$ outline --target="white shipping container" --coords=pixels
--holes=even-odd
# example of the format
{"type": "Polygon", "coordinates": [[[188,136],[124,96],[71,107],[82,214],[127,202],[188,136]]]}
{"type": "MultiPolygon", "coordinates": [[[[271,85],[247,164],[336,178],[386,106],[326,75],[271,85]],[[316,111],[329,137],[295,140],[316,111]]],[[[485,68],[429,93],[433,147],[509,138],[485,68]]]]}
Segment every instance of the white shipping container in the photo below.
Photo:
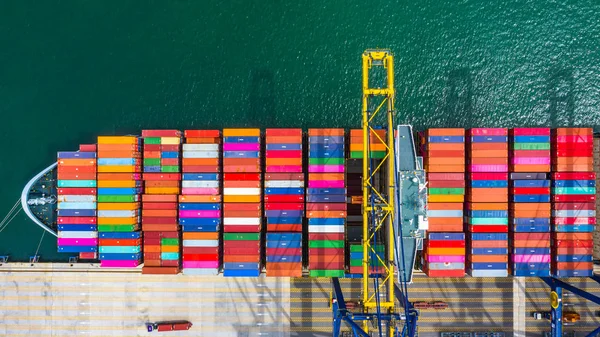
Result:
{"type": "Polygon", "coordinates": [[[199,181],[186,180],[182,181],[182,187],[187,188],[218,188],[219,186],[219,181],[199,181]]]}
{"type": "Polygon", "coordinates": [[[183,144],[183,150],[184,152],[191,151],[219,151],[219,144],[183,144]]]}
{"type": "Polygon", "coordinates": [[[57,198],[59,202],[95,202],[96,200],[96,196],[94,195],[58,195],[58,197],[57,198]]]}
{"type": "Polygon", "coordinates": [[[266,188],[299,188],[304,187],[304,181],[286,180],[272,180],[268,181],[264,182],[266,188]]]}
{"type": "Polygon", "coordinates": [[[117,217],[134,217],[138,215],[138,214],[136,210],[100,210],[102,211],[98,211],[98,217],[106,218],[117,217]]]}
{"type": "Polygon", "coordinates": [[[219,152],[211,151],[184,151],[182,154],[183,158],[219,158],[219,152]]]}
{"type": "Polygon", "coordinates": [[[224,217],[223,220],[224,225],[260,225],[261,223],[261,218],[244,218],[234,217],[236,218],[228,217],[224,217]]]}
{"type": "Polygon", "coordinates": [[[94,231],[59,231],[58,233],[58,237],[61,238],[97,238],[98,236],[98,232],[94,231]]]}
{"type": "Polygon", "coordinates": [[[344,233],[344,226],[342,225],[337,226],[337,225],[331,226],[333,225],[309,225],[308,228],[309,233],[344,233]]]}
{"type": "Polygon", "coordinates": [[[224,188],[223,190],[223,194],[226,195],[260,195],[261,193],[261,189],[259,188],[224,188]]]}
{"type": "Polygon", "coordinates": [[[219,245],[219,241],[217,240],[194,240],[184,239],[186,240],[182,240],[183,247],[218,247],[219,245]]]}

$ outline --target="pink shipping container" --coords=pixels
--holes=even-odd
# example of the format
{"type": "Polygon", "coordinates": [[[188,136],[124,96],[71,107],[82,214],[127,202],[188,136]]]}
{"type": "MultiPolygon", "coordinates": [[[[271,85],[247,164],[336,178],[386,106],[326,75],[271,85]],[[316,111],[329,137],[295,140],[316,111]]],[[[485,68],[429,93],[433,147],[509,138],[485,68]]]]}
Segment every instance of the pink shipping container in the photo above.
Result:
{"type": "Polygon", "coordinates": [[[108,267],[109,268],[134,268],[138,266],[140,261],[136,260],[102,260],[100,266],[104,268],[108,267]]]}
{"type": "Polygon", "coordinates": [[[217,218],[221,217],[221,211],[217,210],[202,211],[192,210],[180,210],[179,212],[179,216],[185,218],[217,218]]]}
{"type": "Polygon", "coordinates": [[[507,172],[508,170],[508,165],[482,165],[470,164],[472,165],[468,165],[470,173],[471,172],[507,172]]]}
{"type": "Polygon", "coordinates": [[[269,173],[291,173],[302,172],[302,166],[298,165],[270,165],[266,166],[266,172],[269,173]]]}
{"type": "Polygon", "coordinates": [[[508,129],[504,128],[473,128],[469,130],[469,134],[473,136],[503,136],[508,135],[508,129]]]}
{"type": "Polygon", "coordinates": [[[533,165],[547,165],[551,163],[550,157],[513,157],[511,161],[513,165],[514,164],[533,165]]]}
{"type": "Polygon", "coordinates": [[[255,144],[235,143],[224,143],[223,146],[223,151],[259,151],[260,149],[260,144],[255,144]]]}
{"type": "Polygon", "coordinates": [[[308,187],[311,188],[344,188],[345,186],[345,181],[343,180],[323,180],[319,181],[311,180],[308,183],[308,187]]]}
{"type": "Polygon", "coordinates": [[[443,263],[447,262],[454,263],[458,263],[465,262],[465,256],[455,256],[447,255],[449,256],[443,255],[429,255],[427,256],[427,260],[428,262],[437,263],[443,263]]]}
{"type": "Polygon", "coordinates": [[[219,193],[219,189],[217,188],[193,188],[185,187],[187,188],[182,188],[182,195],[218,195],[219,193]]]}
{"type": "Polygon", "coordinates": [[[515,263],[550,263],[551,261],[551,255],[513,255],[512,260],[515,263]]]}
{"type": "Polygon", "coordinates": [[[219,266],[219,261],[183,261],[183,268],[212,268],[218,268],[219,266]]]}
{"type": "Polygon", "coordinates": [[[97,246],[98,244],[98,239],[94,238],[58,238],[57,241],[58,246],[97,246]]]}
{"type": "Polygon", "coordinates": [[[345,170],[344,165],[309,165],[309,169],[308,167],[309,172],[314,173],[341,173],[345,172],[345,170]]]}

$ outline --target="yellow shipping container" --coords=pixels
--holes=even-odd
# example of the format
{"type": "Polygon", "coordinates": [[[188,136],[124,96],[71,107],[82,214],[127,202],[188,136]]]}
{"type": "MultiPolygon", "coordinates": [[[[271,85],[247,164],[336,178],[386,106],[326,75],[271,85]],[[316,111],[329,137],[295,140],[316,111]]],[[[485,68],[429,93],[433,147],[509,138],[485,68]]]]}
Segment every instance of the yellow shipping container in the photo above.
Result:
{"type": "Polygon", "coordinates": [[[98,136],[97,143],[100,144],[129,144],[133,145],[138,144],[138,138],[135,136],[98,136]]]}
{"type": "Polygon", "coordinates": [[[464,202],[464,195],[428,195],[428,202],[464,202]]]}
{"type": "Polygon", "coordinates": [[[97,205],[97,209],[100,210],[139,210],[140,208],[140,203],[98,203],[97,205]]]}
{"type": "Polygon", "coordinates": [[[100,188],[116,188],[120,187],[131,188],[138,186],[136,181],[126,180],[98,180],[96,185],[100,188]]]}
{"type": "Polygon", "coordinates": [[[171,252],[175,253],[179,252],[179,246],[168,246],[162,245],[161,248],[161,252],[171,252]]]}
{"type": "Polygon", "coordinates": [[[180,187],[145,187],[145,194],[154,194],[167,195],[171,195],[175,194],[175,195],[179,194],[180,189],[178,188],[180,187]]]}
{"type": "Polygon", "coordinates": [[[244,203],[249,202],[247,203],[252,203],[256,202],[257,203],[261,202],[261,196],[259,195],[227,195],[229,196],[224,196],[223,201],[224,202],[229,202],[244,203]]]}
{"type": "Polygon", "coordinates": [[[225,137],[232,136],[237,137],[241,136],[256,137],[260,137],[260,129],[253,129],[249,128],[247,129],[241,128],[243,129],[223,129],[223,136],[225,137]]]}
{"type": "Polygon", "coordinates": [[[465,255],[465,248],[427,248],[427,253],[430,255],[437,255],[456,256],[465,255]]]}
{"type": "Polygon", "coordinates": [[[138,166],[132,165],[100,165],[96,170],[100,173],[127,173],[140,172],[141,170],[142,169],[138,166]]]}
{"type": "Polygon", "coordinates": [[[117,225],[121,224],[126,225],[133,225],[138,224],[138,218],[136,217],[106,217],[108,218],[102,217],[98,217],[97,219],[98,225],[117,225]]]}
{"type": "Polygon", "coordinates": [[[163,145],[177,145],[181,143],[181,138],[177,137],[160,137],[160,143],[163,145]]]}

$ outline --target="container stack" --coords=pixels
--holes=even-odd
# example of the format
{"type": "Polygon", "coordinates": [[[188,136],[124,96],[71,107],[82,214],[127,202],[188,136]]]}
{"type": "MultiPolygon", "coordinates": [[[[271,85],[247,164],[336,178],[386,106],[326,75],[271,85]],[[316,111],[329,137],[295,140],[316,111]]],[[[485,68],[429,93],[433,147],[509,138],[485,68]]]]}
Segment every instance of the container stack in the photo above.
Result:
{"type": "Polygon", "coordinates": [[[309,129],[309,166],[308,187],[306,201],[308,223],[309,271],[311,277],[343,277],[345,273],[345,227],[346,217],[345,152],[344,129],[309,129]]]}
{"type": "Polygon", "coordinates": [[[96,147],[92,145],[81,145],[78,152],[58,152],[57,159],[57,179],[58,191],[57,195],[58,201],[57,214],[58,236],[57,242],[58,252],[71,253],[79,253],[79,259],[96,259],[98,249],[98,237],[96,220],[97,210],[96,198],[97,190],[97,181],[96,172],[97,158],[96,147]]]}
{"type": "Polygon", "coordinates": [[[422,269],[430,277],[465,277],[465,238],[463,230],[463,215],[465,188],[465,130],[458,128],[450,129],[429,129],[425,134],[424,163],[425,169],[428,174],[428,209],[427,214],[429,225],[427,237],[424,243],[424,251],[422,263],[422,269]]]}
{"type": "MultiPolygon", "coordinates": [[[[600,163],[600,138],[594,138],[594,146],[593,150],[594,156],[594,161],[597,165],[594,165],[594,171],[596,178],[596,184],[597,186],[600,178],[600,165],[597,164],[600,163]]],[[[600,226],[596,225],[593,233],[593,256],[594,260],[600,260],[600,226]]],[[[596,224],[597,224],[600,217],[600,199],[596,198],[595,202],[596,208],[596,224]]]]}
{"type": "Polygon", "coordinates": [[[184,134],[185,138],[182,155],[182,192],[179,198],[179,220],[183,233],[183,274],[190,275],[218,275],[220,265],[220,251],[219,247],[222,218],[221,187],[221,134],[219,130],[185,130],[184,134]]]}
{"type": "Polygon", "coordinates": [[[551,209],[550,198],[550,182],[549,177],[551,157],[550,152],[550,128],[516,128],[511,130],[511,172],[510,176],[511,194],[510,212],[511,216],[510,236],[511,266],[512,275],[517,276],[546,277],[550,276],[550,213],[551,209]]]}
{"type": "Polygon", "coordinates": [[[596,196],[596,178],[593,165],[593,130],[589,128],[557,128],[554,133],[553,162],[552,160],[553,177],[552,192],[553,198],[552,225],[553,252],[552,271],[554,277],[587,277],[593,275],[593,233],[596,222],[595,200],[596,196]]]}
{"type": "Polygon", "coordinates": [[[261,183],[261,146],[259,129],[223,129],[223,202],[224,212],[223,225],[224,229],[223,240],[223,263],[224,277],[256,277],[260,275],[261,269],[261,226],[262,222],[261,183]]]}
{"type": "Polygon", "coordinates": [[[264,208],[267,223],[266,246],[266,276],[271,277],[302,277],[302,227],[304,216],[304,183],[302,143],[302,129],[267,129],[265,133],[266,152],[264,208]]]}
{"type": "Polygon", "coordinates": [[[119,267],[130,268],[139,266],[142,255],[140,225],[140,198],[142,179],[141,173],[142,167],[139,138],[135,136],[99,136],[98,141],[98,170],[98,212],[97,219],[99,235],[99,258],[101,262],[101,267],[119,267]]]}
{"type": "Polygon", "coordinates": [[[142,198],[142,223],[144,250],[144,266],[142,270],[142,274],[177,274],[180,270],[180,257],[181,243],[178,220],[177,202],[180,191],[180,160],[181,132],[177,130],[142,130],[142,137],[144,142],[143,155],[143,165],[144,194],[142,198]]]}
{"type": "Polygon", "coordinates": [[[467,208],[466,226],[469,233],[468,248],[468,273],[474,277],[506,277],[508,273],[508,156],[508,130],[504,128],[474,128],[469,131],[469,157],[468,166],[470,182],[467,194],[467,208]]]}
{"type": "MultiPolygon", "coordinates": [[[[363,194],[362,186],[363,154],[364,145],[362,129],[350,129],[349,146],[349,158],[346,162],[347,207],[347,221],[346,236],[348,248],[349,266],[349,273],[346,277],[354,277],[358,278],[363,276],[363,270],[362,266],[363,254],[362,246],[363,234],[362,204],[363,194]]],[[[372,164],[377,166],[381,159],[385,157],[386,149],[385,145],[387,132],[384,130],[378,130],[370,132],[369,145],[370,157],[376,161],[372,164]]],[[[385,255],[384,246],[377,244],[375,249],[382,260],[380,261],[375,253],[371,252],[370,257],[371,264],[370,274],[381,274],[385,269],[382,264],[381,261],[385,261],[385,255]]],[[[383,241],[383,237],[378,237],[379,240],[383,241]]]]}

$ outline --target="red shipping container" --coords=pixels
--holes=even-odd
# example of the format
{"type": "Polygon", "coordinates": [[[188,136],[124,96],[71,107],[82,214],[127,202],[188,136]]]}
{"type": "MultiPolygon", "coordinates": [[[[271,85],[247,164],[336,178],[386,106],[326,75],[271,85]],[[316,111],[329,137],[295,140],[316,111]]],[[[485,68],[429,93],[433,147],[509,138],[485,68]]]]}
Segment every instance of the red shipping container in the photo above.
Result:
{"type": "Polygon", "coordinates": [[[267,210],[304,210],[304,203],[265,203],[264,205],[264,209],[267,210]]]}
{"type": "Polygon", "coordinates": [[[143,205],[143,209],[146,210],[177,210],[178,208],[178,204],[173,202],[144,202],[143,205]]]}
{"type": "Polygon", "coordinates": [[[161,254],[160,252],[156,252],[150,253],[147,252],[143,254],[144,258],[144,260],[160,260],[161,258],[161,254]]]}
{"type": "Polygon", "coordinates": [[[176,217],[151,217],[143,216],[142,219],[142,224],[159,224],[163,225],[178,224],[178,218],[176,217]]]}
{"type": "Polygon", "coordinates": [[[226,188],[230,187],[245,188],[260,188],[261,186],[261,182],[259,181],[223,181],[223,187],[226,188]]]}
{"type": "Polygon", "coordinates": [[[517,195],[535,195],[533,194],[542,195],[540,194],[549,195],[550,193],[550,188],[548,187],[521,187],[517,188],[512,188],[512,194],[517,195]]]}
{"type": "Polygon", "coordinates": [[[175,195],[161,195],[145,194],[143,195],[142,196],[142,200],[144,203],[149,202],[177,202],[179,196],[175,195]]]}
{"type": "Polygon", "coordinates": [[[233,262],[235,263],[239,262],[250,263],[260,263],[261,258],[260,254],[252,255],[234,255],[224,254],[223,258],[223,263],[229,263],[233,262]]]}
{"type": "Polygon", "coordinates": [[[300,224],[268,224],[267,227],[267,232],[302,232],[302,225],[300,224]]]}
{"type": "Polygon", "coordinates": [[[58,172],[61,173],[96,173],[97,169],[95,165],[90,165],[92,166],[62,166],[58,167],[58,172]]]}
{"type": "Polygon", "coordinates": [[[586,240],[590,241],[593,240],[593,233],[552,233],[552,235],[553,239],[558,240],[586,240]]]}
{"type": "Polygon", "coordinates": [[[260,181],[261,179],[261,174],[259,173],[226,173],[224,174],[223,175],[223,180],[239,180],[244,181],[242,180],[255,181],[260,181]]]}
{"type": "Polygon", "coordinates": [[[261,231],[261,227],[260,225],[256,226],[240,225],[224,225],[224,232],[229,233],[237,233],[235,232],[244,233],[257,233],[261,231]]]}
{"type": "Polygon", "coordinates": [[[593,268],[593,262],[553,262],[552,265],[553,269],[560,270],[592,270],[593,268]]]}
{"type": "Polygon", "coordinates": [[[143,148],[144,152],[160,152],[161,150],[161,145],[159,144],[144,144],[143,148]]]}
{"type": "Polygon", "coordinates": [[[144,262],[144,268],[149,267],[160,267],[161,265],[161,260],[157,259],[151,259],[153,260],[147,259],[145,259],[144,262]]]}
{"type": "Polygon", "coordinates": [[[162,130],[142,130],[142,136],[143,138],[152,137],[180,137],[181,135],[181,131],[177,130],[164,130],[160,129],[162,130]]]}
{"type": "Polygon", "coordinates": [[[260,250],[260,240],[223,240],[223,247],[226,248],[259,248],[260,250]]]}
{"type": "Polygon", "coordinates": [[[60,224],[96,224],[97,222],[97,218],[95,217],[58,217],[57,219],[57,223],[60,224]]]}
{"type": "Polygon", "coordinates": [[[236,255],[246,255],[259,254],[260,252],[260,248],[259,246],[255,247],[225,247],[225,245],[224,244],[223,254],[236,255]]]}
{"type": "Polygon", "coordinates": [[[594,172],[555,172],[553,173],[552,174],[552,179],[557,180],[595,180],[596,176],[594,172]]]}
{"type": "Polygon", "coordinates": [[[343,259],[343,257],[341,261],[331,261],[327,260],[323,261],[313,261],[311,256],[310,258],[309,256],[309,270],[316,270],[314,269],[323,270],[341,270],[345,269],[345,267],[343,259]]]}
{"type": "Polygon", "coordinates": [[[556,138],[554,139],[554,143],[558,144],[563,143],[573,143],[577,144],[586,143],[592,143],[593,141],[593,136],[591,135],[565,135],[560,138],[556,138]]]}
{"type": "Polygon", "coordinates": [[[550,158],[551,156],[551,151],[549,150],[513,150],[512,152],[512,156],[515,157],[545,157],[550,158]]]}
{"type": "Polygon", "coordinates": [[[442,181],[446,181],[465,180],[465,174],[463,173],[427,173],[428,181],[435,180],[442,181]]]}
{"type": "Polygon", "coordinates": [[[183,256],[183,260],[186,261],[218,261],[219,259],[219,255],[217,254],[188,254],[184,253],[183,256]]]}
{"type": "Polygon", "coordinates": [[[593,248],[593,240],[554,240],[554,243],[553,248],[593,248]]]}
{"type": "Polygon", "coordinates": [[[595,225],[596,223],[596,218],[594,217],[556,217],[552,218],[552,223],[556,225],[595,225]]]}
{"type": "Polygon", "coordinates": [[[221,171],[219,166],[215,165],[216,166],[212,166],[194,165],[195,166],[187,165],[183,165],[182,168],[182,172],[187,173],[214,173],[219,172],[221,171]]]}
{"type": "Polygon", "coordinates": [[[552,200],[555,202],[584,202],[595,201],[596,199],[595,195],[552,195],[552,200]]]}
{"type": "Polygon", "coordinates": [[[476,233],[507,233],[508,231],[508,226],[504,225],[470,225],[469,228],[471,232],[476,233]]]}
{"type": "Polygon", "coordinates": [[[304,195],[265,195],[264,197],[264,201],[267,202],[281,202],[285,203],[290,202],[302,202],[306,199],[304,199],[304,195]]]}
{"type": "Polygon", "coordinates": [[[265,130],[265,134],[267,138],[271,137],[271,136],[275,137],[284,136],[302,136],[302,129],[296,128],[270,128],[265,130]]]}
{"type": "Polygon", "coordinates": [[[266,150],[265,153],[265,157],[268,158],[302,158],[302,150],[266,150]]]}
{"type": "Polygon", "coordinates": [[[289,180],[300,181],[304,181],[305,179],[304,173],[269,173],[265,174],[265,180],[289,180]]]}
{"type": "Polygon", "coordinates": [[[181,174],[177,173],[143,173],[143,180],[165,180],[180,181],[181,179],[181,174]]]}
{"type": "Polygon", "coordinates": [[[591,202],[585,202],[571,203],[560,202],[556,203],[552,203],[552,208],[555,210],[595,210],[595,203],[591,202]]]}
{"type": "MultiPolygon", "coordinates": [[[[143,240],[144,245],[160,245],[161,243],[161,238],[151,238],[146,236],[143,240]]],[[[161,233],[159,232],[153,232],[156,233],[161,233]]],[[[151,232],[146,232],[149,233],[151,232]]]]}
{"type": "Polygon", "coordinates": [[[223,206],[224,211],[250,211],[261,210],[261,204],[259,203],[224,203],[223,206]]]}
{"type": "Polygon", "coordinates": [[[309,248],[309,259],[311,255],[312,256],[339,256],[343,257],[344,255],[344,248],[309,248]]]}
{"type": "Polygon", "coordinates": [[[161,158],[161,165],[164,166],[179,166],[179,159],[177,158],[161,158]]]}
{"type": "Polygon", "coordinates": [[[96,173],[94,172],[85,173],[81,172],[73,173],[65,173],[60,171],[63,171],[59,169],[57,176],[58,180],[96,180],[96,173]]]}
{"type": "Polygon", "coordinates": [[[301,256],[302,254],[302,248],[266,248],[266,255],[269,256],[287,255],[292,256],[301,256]]]}
{"type": "Polygon", "coordinates": [[[426,245],[427,247],[438,248],[446,248],[461,247],[465,247],[465,241],[463,240],[426,240],[426,245]]]}
{"type": "Polygon", "coordinates": [[[140,239],[99,239],[99,246],[138,246],[142,243],[140,239]]]}
{"type": "Polygon", "coordinates": [[[79,147],[79,151],[82,152],[95,152],[97,151],[97,147],[96,144],[80,144],[79,147]]]}
{"type": "Polygon", "coordinates": [[[181,264],[179,264],[179,260],[161,260],[161,267],[177,267],[181,264]]]}
{"type": "Polygon", "coordinates": [[[262,217],[262,211],[260,210],[245,211],[231,210],[227,210],[223,211],[223,216],[226,217],[241,217],[245,218],[254,217],[262,217]]]}
{"type": "Polygon", "coordinates": [[[143,224],[142,227],[142,231],[143,229],[144,233],[149,232],[159,232],[170,231],[174,231],[179,229],[179,225],[175,224],[143,224]]]}
{"type": "Polygon", "coordinates": [[[309,233],[308,241],[309,240],[345,240],[345,234],[343,233],[309,233]]]}
{"type": "Polygon", "coordinates": [[[59,196],[62,195],[95,195],[98,193],[97,192],[96,188],[58,188],[57,193],[59,196]]]}
{"type": "Polygon", "coordinates": [[[309,211],[346,211],[347,209],[347,204],[345,203],[307,203],[306,206],[306,210],[309,211]]]}
{"type": "Polygon", "coordinates": [[[187,138],[215,138],[220,137],[220,130],[184,130],[184,136],[187,138]]]}
{"type": "Polygon", "coordinates": [[[465,272],[463,269],[447,270],[429,270],[425,268],[424,269],[425,274],[429,277],[455,277],[459,278],[465,276],[465,272]]]}
{"type": "Polygon", "coordinates": [[[560,157],[589,157],[593,156],[593,149],[589,148],[579,148],[579,147],[575,149],[564,150],[560,150],[554,151],[555,156],[560,157]]]}

